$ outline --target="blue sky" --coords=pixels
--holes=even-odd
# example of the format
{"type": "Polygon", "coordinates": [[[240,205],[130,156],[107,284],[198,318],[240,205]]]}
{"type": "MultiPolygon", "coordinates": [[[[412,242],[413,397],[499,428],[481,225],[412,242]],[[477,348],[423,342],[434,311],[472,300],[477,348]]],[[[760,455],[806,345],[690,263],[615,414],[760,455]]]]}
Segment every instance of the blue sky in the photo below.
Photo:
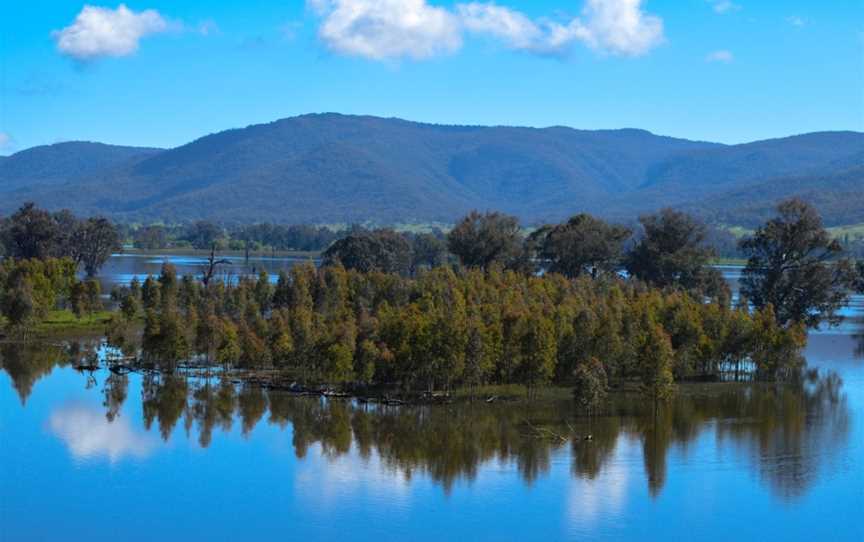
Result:
{"type": "Polygon", "coordinates": [[[90,11],[80,1],[30,0],[6,8],[0,24],[0,154],[65,140],[88,140],[130,145],[175,146],[212,132],[307,113],[329,111],[386,116],[441,123],[545,126],[565,125],[583,129],[636,127],[667,135],[733,143],[821,130],[864,130],[864,3],[859,0],[806,1],[802,0],[501,0],[486,2],[431,0],[129,1],[124,4],[94,2],[90,11]]]}

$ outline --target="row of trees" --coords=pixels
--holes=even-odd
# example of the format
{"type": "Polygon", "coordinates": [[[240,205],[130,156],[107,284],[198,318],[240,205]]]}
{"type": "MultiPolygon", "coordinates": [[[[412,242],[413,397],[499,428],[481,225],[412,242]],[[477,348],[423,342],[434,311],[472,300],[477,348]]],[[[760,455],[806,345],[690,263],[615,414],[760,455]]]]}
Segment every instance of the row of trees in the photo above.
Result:
{"type": "Polygon", "coordinates": [[[664,291],[618,277],[568,279],[557,273],[542,277],[501,270],[453,270],[444,266],[410,278],[385,273],[349,271],[338,265],[316,269],[310,265],[295,266],[273,285],[265,274],[233,285],[215,282],[205,288],[191,277],[178,278],[169,263],[160,274],[119,294],[122,310],[112,325],[111,341],[118,346],[129,345],[128,321],[144,314],[143,350],[145,358],[169,371],[184,360],[217,363],[229,368],[257,369],[276,368],[305,383],[397,386],[402,389],[447,390],[457,386],[520,383],[532,390],[551,382],[579,385],[580,389],[605,389],[605,382],[638,379],[648,395],[657,400],[669,397],[676,379],[750,373],[761,379],[786,377],[802,364],[798,352],[806,338],[803,326],[780,327],[771,307],[751,313],[746,307],[730,308],[724,301],[705,302],[681,291],[664,291]]]}
{"type": "Polygon", "coordinates": [[[0,221],[0,240],[5,257],[20,260],[32,259],[43,260],[50,258],[67,258],[72,261],[76,268],[81,267],[90,278],[95,275],[112,253],[122,249],[120,235],[117,227],[105,218],[95,217],[80,219],[67,210],[51,213],[38,208],[33,203],[27,203],[11,216],[0,221]]]}
{"type": "MultiPolygon", "coordinates": [[[[692,295],[720,299],[730,297],[729,289],[720,272],[708,264],[718,255],[709,243],[709,229],[691,216],[668,208],[658,213],[640,217],[640,231],[636,232],[586,214],[577,215],[562,224],[544,226],[525,236],[516,217],[494,212],[486,213],[473,212],[460,221],[443,241],[433,235],[406,237],[388,229],[352,234],[333,244],[324,254],[324,265],[340,263],[347,268],[366,272],[373,270],[410,276],[423,269],[447,263],[454,256],[463,267],[486,270],[500,268],[529,274],[558,273],[572,279],[582,276],[594,278],[626,275],[658,288],[684,290],[692,295]]],[[[849,292],[864,283],[864,264],[855,265],[838,241],[830,237],[815,209],[797,198],[780,203],[777,216],[739,243],[739,251],[748,257],[740,293],[757,308],[763,309],[770,305],[781,324],[801,323],[813,328],[824,320],[832,324],[838,321],[837,312],[848,300],[849,292]]]]}
{"type": "Polygon", "coordinates": [[[226,228],[208,221],[200,221],[185,225],[149,225],[133,227],[127,227],[126,235],[138,249],[153,250],[174,247],[189,247],[197,249],[211,249],[214,245],[221,250],[284,250],[317,251],[325,249],[338,238],[345,235],[344,231],[306,225],[297,225],[259,224],[230,227],[226,228]]]}

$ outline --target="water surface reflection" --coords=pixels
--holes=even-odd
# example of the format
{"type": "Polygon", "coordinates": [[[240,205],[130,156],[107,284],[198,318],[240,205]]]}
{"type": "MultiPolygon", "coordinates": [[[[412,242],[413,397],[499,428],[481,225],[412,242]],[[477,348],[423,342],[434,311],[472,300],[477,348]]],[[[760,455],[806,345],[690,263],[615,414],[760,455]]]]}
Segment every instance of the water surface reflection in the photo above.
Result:
{"type": "MultiPolygon", "coordinates": [[[[65,442],[74,458],[106,457],[113,462],[127,456],[145,458],[154,452],[153,434],[168,444],[172,439],[193,438],[201,449],[207,449],[219,433],[230,433],[236,424],[243,439],[249,440],[257,426],[265,424],[290,432],[294,456],[303,460],[313,451],[337,465],[344,455],[375,463],[386,472],[407,482],[419,474],[450,491],[457,482],[471,483],[485,466],[505,464],[514,466],[526,485],[548,474],[556,455],[568,455],[573,477],[590,481],[604,473],[620,449],[638,447],[642,458],[642,474],[651,496],[660,495],[666,482],[669,450],[733,453],[779,497],[789,500],[801,497],[845,446],[850,434],[850,412],[842,380],[835,372],[813,372],[799,383],[782,385],[742,383],[686,385],[669,406],[654,413],[637,394],[616,394],[601,413],[588,417],[571,401],[502,402],[493,404],[464,402],[447,405],[397,407],[353,401],[306,397],[217,378],[180,373],[162,374],[153,372],[123,374],[102,368],[80,371],[79,385],[101,395],[101,412],[78,403],[62,403],[51,412],[48,424],[53,434],[65,442]],[[141,429],[136,431],[122,412],[127,401],[140,401],[141,429]]],[[[59,364],[64,372],[100,356],[97,346],[5,345],[0,350],[3,365],[23,405],[36,382],[59,364]]]]}

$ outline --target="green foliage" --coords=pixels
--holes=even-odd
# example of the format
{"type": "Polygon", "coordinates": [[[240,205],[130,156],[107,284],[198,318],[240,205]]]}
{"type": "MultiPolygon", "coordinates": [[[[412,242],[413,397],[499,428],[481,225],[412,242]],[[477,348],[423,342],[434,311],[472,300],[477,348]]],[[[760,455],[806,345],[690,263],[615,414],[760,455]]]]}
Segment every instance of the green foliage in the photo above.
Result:
{"type": "Polygon", "coordinates": [[[824,320],[831,324],[838,324],[841,318],[836,312],[848,302],[850,289],[854,287],[856,273],[851,262],[842,258],[843,250],[839,242],[831,237],[823,226],[821,218],[815,209],[802,200],[792,199],[782,202],[777,208],[777,216],[758,229],[753,236],[742,240],[741,247],[749,257],[742,279],[742,292],[756,308],[772,307],[778,322],[784,326],[794,323],[801,323],[812,328],[824,320]]]}
{"type": "Polygon", "coordinates": [[[623,244],[632,234],[627,228],[609,224],[588,214],[580,214],[571,218],[565,223],[540,229],[531,236],[537,244],[537,251],[540,258],[549,262],[549,271],[560,273],[572,278],[584,273],[595,277],[601,273],[611,273],[616,270],[623,256],[623,244]]]}
{"type": "Polygon", "coordinates": [[[3,222],[0,231],[0,238],[7,256],[17,259],[27,259],[70,258],[76,266],[82,266],[89,277],[94,276],[112,253],[122,248],[118,228],[106,219],[95,217],[80,221],[70,212],[66,210],[53,214],[38,208],[32,203],[27,203],[14,214],[3,222]]]}
{"type": "Polygon", "coordinates": [[[595,213],[625,217],[664,206],[699,201],[699,211],[730,210],[738,218],[758,221],[777,199],[798,193],[833,204],[823,210],[849,223],[864,222],[864,192],[860,191],[862,134],[851,132],[820,133],[739,145],[719,145],[658,136],[639,130],[577,131],[562,127],[543,128],[442,126],[364,116],[325,114],[284,119],[204,137],[172,150],[118,148],[75,142],[28,149],[5,159],[0,167],[4,195],[0,210],[8,215],[25,200],[35,200],[55,210],[68,205],[77,212],[106,209],[116,218],[155,221],[219,220],[228,222],[283,221],[287,216],[301,223],[348,223],[370,220],[383,224],[402,222],[451,221],[471,208],[504,209],[531,223],[569,215],[577,205],[595,213]],[[135,195],[135,205],[129,205],[130,193],[135,195]]]}
{"type": "Polygon", "coordinates": [[[46,258],[42,260],[34,259],[5,259],[0,266],[0,310],[11,327],[24,327],[37,323],[42,320],[61,302],[68,299],[73,289],[79,287],[75,277],[75,266],[71,259],[46,258]]]}
{"type": "Polygon", "coordinates": [[[601,404],[606,397],[608,384],[606,371],[602,363],[596,358],[592,357],[577,366],[573,375],[573,392],[574,398],[578,404],[584,408],[589,409],[594,408],[601,404]]]}
{"type": "Polygon", "coordinates": [[[480,213],[474,210],[451,229],[447,238],[449,251],[458,257],[465,267],[487,269],[494,263],[504,267],[510,267],[516,264],[522,255],[522,236],[519,222],[516,217],[496,212],[480,213]]]}
{"type": "Polygon", "coordinates": [[[756,312],[752,326],[752,338],[753,346],[752,359],[756,366],[758,378],[764,380],[772,380],[793,375],[795,370],[803,366],[804,362],[800,352],[806,342],[806,330],[803,324],[799,323],[788,328],[781,326],[776,317],[776,312],[770,304],[756,312]]]}
{"type": "Polygon", "coordinates": [[[664,209],[659,214],[642,216],[640,220],[645,233],[626,257],[626,268],[630,274],[656,287],[679,287],[696,294],[708,295],[714,297],[726,294],[728,289],[719,272],[708,265],[711,259],[715,257],[714,251],[705,244],[706,228],[689,215],[669,209],[664,209]]]}
{"type": "Polygon", "coordinates": [[[344,268],[366,272],[375,271],[390,273],[409,274],[412,264],[412,254],[411,247],[405,237],[391,230],[378,230],[348,236],[335,242],[323,255],[323,265],[341,264],[344,268]]]}
{"type": "Polygon", "coordinates": [[[230,367],[258,370],[276,367],[300,382],[372,386],[384,385],[416,390],[450,390],[463,386],[475,389],[488,385],[522,384],[532,395],[549,384],[576,386],[583,405],[593,405],[602,398],[607,381],[640,380],[649,396],[659,401],[669,398],[675,379],[744,375],[752,364],[760,378],[789,378],[799,366],[796,353],[803,345],[798,335],[779,325],[758,327],[745,308],[731,309],[722,301],[708,301],[677,290],[661,291],[614,275],[569,279],[553,272],[540,276],[497,270],[434,268],[411,278],[393,274],[348,270],[338,265],[317,268],[299,264],[283,275],[274,289],[266,276],[244,277],[233,284],[215,282],[204,288],[166,266],[159,278],[149,279],[140,290],[146,306],[143,345],[147,357],[169,368],[192,355],[230,367]]]}
{"type": "Polygon", "coordinates": [[[90,279],[83,282],[75,282],[71,288],[69,299],[74,314],[79,318],[90,315],[94,312],[101,310],[103,308],[100,298],[101,291],[99,282],[95,280],[90,279]]]}
{"type": "Polygon", "coordinates": [[[640,334],[637,350],[637,358],[641,374],[642,392],[655,403],[670,400],[675,390],[674,378],[672,370],[674,358],[674,353],[669,335],[664,330],[659,324],[652,324],[649,317],[645,322],[645,326],[640,334]]]}

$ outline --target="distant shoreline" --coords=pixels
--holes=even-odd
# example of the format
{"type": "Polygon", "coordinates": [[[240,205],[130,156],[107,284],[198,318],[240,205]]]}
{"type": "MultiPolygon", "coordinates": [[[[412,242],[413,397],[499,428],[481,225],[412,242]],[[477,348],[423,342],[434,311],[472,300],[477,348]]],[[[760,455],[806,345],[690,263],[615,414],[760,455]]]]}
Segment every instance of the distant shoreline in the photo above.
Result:
{"type": "MultiPolygon", "coordinates": [[[[208,257],[210,254],[210,249],[178,248],[150,249],[143,249],[129,248],[111,255],[114,256],[131,255],[156,256],[160,255],[208,257]]],[[[249,258],[263,258],[267,257],[308,259],[317,259],[321,257],[321,251],[307,251],[279,250],[275,251],[265,250],[249,251],[249,258]]],[[[220,257],[245,257],[246,253],[242,250],[219,250],[216,254],[220,257]]]]}

